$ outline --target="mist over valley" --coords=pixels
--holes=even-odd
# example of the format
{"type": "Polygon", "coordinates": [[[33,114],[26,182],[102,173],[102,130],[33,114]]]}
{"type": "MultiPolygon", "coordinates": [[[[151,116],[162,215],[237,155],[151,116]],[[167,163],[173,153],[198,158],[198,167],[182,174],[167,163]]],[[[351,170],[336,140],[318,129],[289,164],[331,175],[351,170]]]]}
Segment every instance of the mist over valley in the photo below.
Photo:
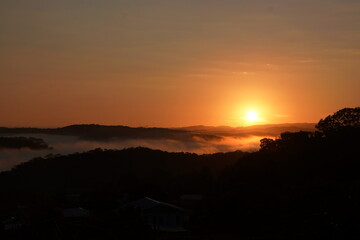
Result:
{"type": "Polygon", "coordinates": [[[230,152],[238,150],[249,152],[258,151],[261,138],[275,138],[281,133],[286,131],[290,132],[301,131],[314,131],[315,124],[309,123],[296,123],[288,124],[262,125],[236,128],[224,126],[217,127],[203,126],[197,126],[178,128],[135,128],[123,126],[105,126],[92,124],[90,125],[73,125],[61,128],[10,128],[0,127],[0,137],[22,137],[42,139],[50,148],[35,150],[26,147],[17,149],[4,148],[0,149],[0,171],[8,170],[18,164],[29,160],[35,157],[45,156],[51,154],[69,154],[77,152],[84,152],[98,148],[107,149],[121,149],[135,147],[143,147],[171,152],[187,152],[199,154],[210,154],[220,152],[230,152]]]}

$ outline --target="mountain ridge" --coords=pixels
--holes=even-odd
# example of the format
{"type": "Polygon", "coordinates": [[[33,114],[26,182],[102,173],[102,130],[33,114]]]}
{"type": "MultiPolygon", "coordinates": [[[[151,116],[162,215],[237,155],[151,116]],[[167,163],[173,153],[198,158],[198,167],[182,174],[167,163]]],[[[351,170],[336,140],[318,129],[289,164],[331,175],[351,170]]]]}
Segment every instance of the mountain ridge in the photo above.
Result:
{"type": "Polygon", "coordinates": [[[198,125],[185,127],[175,128],[149,127],[132,127],[121,125],[80,124],[68,125],[68,126],[56,128],[44,128],[22,127],[14,128],[4,127],[0,127],[0,134],[48,134],[72,136],[77,136],[85,138],[105,139],[114,137],[119,138],[162,138],[190,140],[194,137],[198,137],[206,139],[218,140],[222,138],[218,135],[230,136],[235,135],[277,135],[285,131],[315,131],[315,123],[286,123],[284,124],[275,124],[257,125],[242,127],[218,126],[212,126],[198,125]]]}

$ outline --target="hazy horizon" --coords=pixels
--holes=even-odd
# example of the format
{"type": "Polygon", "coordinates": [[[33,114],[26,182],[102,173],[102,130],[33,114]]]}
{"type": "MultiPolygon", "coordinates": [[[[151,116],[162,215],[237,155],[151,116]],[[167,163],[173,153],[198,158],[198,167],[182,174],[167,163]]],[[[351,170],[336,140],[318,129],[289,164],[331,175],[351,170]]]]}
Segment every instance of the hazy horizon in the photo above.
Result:
{"type": "Polygon", "coordinates": [[[216,141],[197,139],[193,141],[185,141],[166,139],[115,139],[100,141],[102,140],[87,140],[74,136],[53,135],[45,134],[0,134],[0,136],[15,137],[19,136],[26,137],[34,137],[44,139],[46,143],[48,143],[52,149],[38,150],[32,150],[27,148],[17,149],[0,149],[0,171],[9,170],[16,165],[36,157],[44,157],[49,154],[59,154],[64,155],[79,152],[86,152],[97,148],[108,149],[114,149],[118,150],[127,148],[138,147],[144,147],[156,150],[159,150],[171,152],[186,152],[200,154],[209,154],[221,152],[230,152],[239,150],[252,152],[259,149],[260,139],[264,137],[272,137],[270,136],[253,136],[237,138],[235,137],[224,137],[220,140],[216,141]]]}
{"type": "Polygon", "coordinates": [[[121,126],[133,128],[157,128],[178,129],[184,128],[199,127],[204,127],[215,128],[220,127],[239,128],[243,128],[261,126],[281,125],[285,125],[312,124],[316,126],[317,122],[285,122],[283,123],[268,123],[264,124],[242,125],[237,126],[225,125],[206,125],[202,124],[190,125],[169,126],[153,125],[130,125],[118,124],[112,125],[108,124],[92,123],[75,123],[67,125],[46,125],[48,126],[41,125],[35,126],[37,125],[4,125],[0,125],[0,127],[11,128],[61,128],[70,126],[81,125],[89,125],[112,126],[121,126]]]}
{"type": "MultiPolygon", "coordinates": [[[[25,148],[19,149],[0,149],[0,171],[9,169],[18,164],[29,160],[35,157],[43,157],[49,154],[68,154],[87,151],[97,148],[112,149],[122,149],[132,147],[144,147],[172,152],[190,152],[200,154],[210,154],[220,152],[229,152],[238,150],[251,152],[259,150],[261,138],[273,138],[278,137],[280,133],[285,131],[310,130],[314,129],[315,124],[283,124],[273,125],[250,126],[245,128],[233,128],[226,126],[213,127],[199,126],[193,126],[182,128],[165,128],[169,133],[158,132],[144,133],[140,130],[132,133],[124,132],[109,134],[106,130],[104,135],[98,130],[91,132],[91,128],[86,130],[70,132],[67,132],[62,135],[58,134],[30,133],[0,133],[0,137],[33,137],[42,139],[53,149],[33,150],[25,148]],[[186,136],[180,131],[175,130],[185,130],[186,136]]],[[[112,126],[101,126],[106,128],[112,126]]]]}

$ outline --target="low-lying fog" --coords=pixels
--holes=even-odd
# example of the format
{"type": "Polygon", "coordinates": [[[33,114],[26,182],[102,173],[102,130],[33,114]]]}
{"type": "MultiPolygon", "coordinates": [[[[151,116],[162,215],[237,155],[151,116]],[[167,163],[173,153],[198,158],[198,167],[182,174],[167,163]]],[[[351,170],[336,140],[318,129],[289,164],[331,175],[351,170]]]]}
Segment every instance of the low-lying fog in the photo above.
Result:
{"type": "Polygon", "coordinates": [[[60,129],[64,134],[77,135],[75,136],[44,134],[34,134],[18,133],[14,134],[4,133],[0,134],[0,136],[6,137],[13,137],[17,136],[41,138],[53,149],[40,150],[20,149],[0,149],[0,171],[8,170],[20,163],[31,159],[35,157],[41,157],[51,154],[68,154],[87,151],[97,148],[110,149],[120,149],[140,146],[172,152],[191,152],[199,154],[207,154],[219,152],[226,152],[238,150],[247,151],[255,151],[259,149],[260,141],[264,137],[273,138],[279,136],[282,132],[311,131],[315,130],[315,124],[307,123],[299,123],[295,124],[260,125],[256,126],[234,128],[230,127],[217,127],[197,126],[182,128],[177,130],[173,129],[154,129],[121,127],[111,127],[95,125],[76,125],[60,129]]]}
{"type": "Polygon", "coordinates": [[[39,150],[31,150],[26,148],[18,150],[16,149],[4,149],[0,150],[0,171],[8,170],[20,163],[31,159],[35,157],[42,157],[51,154],[68,154],[78,152],[83,152],[97,148],[110,149],[120,149],[140,146],[172,152],[192,152],[200,154],[203,154],[219,152],[226,152],[238,150],[249,151],[256,151],[259,147],[260,140],[266,136],[229,137],[224,137],[219,140],[206,140],[202,138],[194,138],[193,141],[182,141],[167,139],[135,139],[122,140],[116,139],[100,141],[90,140],[84,140],[77,137],[42,134],[3,134],[0,136],[19,136],[41,138],[53,149],[39,150]]]}

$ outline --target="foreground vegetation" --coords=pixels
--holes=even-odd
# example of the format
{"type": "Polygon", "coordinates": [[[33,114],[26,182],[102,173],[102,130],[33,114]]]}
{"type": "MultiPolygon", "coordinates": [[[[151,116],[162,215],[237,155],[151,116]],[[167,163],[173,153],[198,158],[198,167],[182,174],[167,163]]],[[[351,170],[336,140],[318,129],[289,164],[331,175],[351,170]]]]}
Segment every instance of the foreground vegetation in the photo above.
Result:
{"type": "MultiPolygon", "coordinates": [[[[346,108],[318,122],[317,132],[282,133],[278,139],[261,139],[261,148],[258,152],[250,153],[237,152],[207,155],[200,155],[185,153],[170,153],[142,148],[127,149],[119,151],[98,149],[85,153],[34,159],[0,175],[0,215],[4,218],[15,215],[24,222],[24,227],[16,232],[2,231],[2,235],[7,238],[48,239],[57,237],[60,228],[64,238],[87,239],[146,239],[159,238],[158,234],[150,230],[137,214],[122,210],[121,206],[124,202],[146,196],[185,207],[189,210],[190,217],[184,226],[189,232],[180,236],[172,235],[171,238],[206,238],[208,236],[216,236],[220,239],[230,236],[236,239],[353,239],[360,237],[360,147],[360,108],[346,108]],[[60,215],[61,208],[80,206],[91,210],[93,216],[75,232],[75,226],[63,221],[60,215]],[[185,194],[200,194],[203,198],[194,204],[187,205],[179,199],[185,194]],[[81,197],[75,201],[67,197],[74,194],[81,197]]],[[[170,236],[161,235],[164,240],[170,236]]]]}

